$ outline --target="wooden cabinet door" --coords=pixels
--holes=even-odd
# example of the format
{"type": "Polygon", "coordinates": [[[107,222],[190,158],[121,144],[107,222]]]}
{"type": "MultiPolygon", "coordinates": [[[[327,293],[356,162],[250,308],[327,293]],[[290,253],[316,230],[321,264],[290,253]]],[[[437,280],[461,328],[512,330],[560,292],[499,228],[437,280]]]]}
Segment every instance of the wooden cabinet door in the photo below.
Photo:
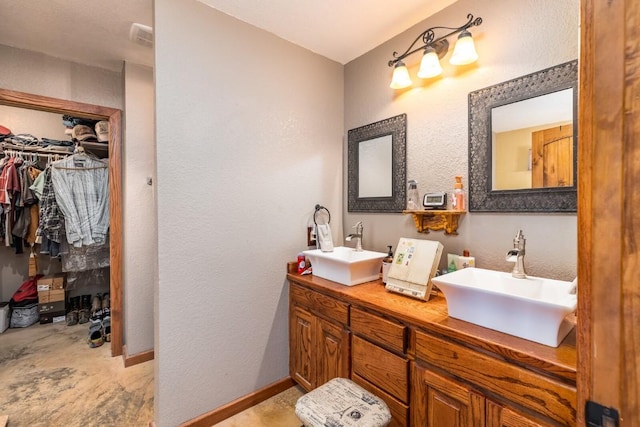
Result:
{"type": "Polygon", "coordinates": [[[316,386],[323,384],[331,379],[338,377],[349,378],[349,333],[344,328],[323,319],[316,318],[317,338],[315,354],[316,358],[317,376],[316,386]]]}
{"type": "Polygon", "coordinates": [[[548,424],[542,424],[532,419],[513,411],[507,407],[504,407],[494,402],[487,400],[486,405],[486,427],[544,427],[548,424]]]}
{"type": "Polygon", "coordinates": [[[413,426],[428,427],[483,427],[485,422],[484,397],[476,393],[466,386],[434,373],[413,363],[411,417],[413,426]]]}
{"type": "Polygon", "coordinates": [[[309,312],[297,306],[292,306],[290,312],[290,327],[289,331],[290,337],[290,374],[292,378],[306,390],[309,391],[316,387],[316,367],[314,361],[315,344],[316,340],[315,333],[315,324],[316,318],[309,312]]]}

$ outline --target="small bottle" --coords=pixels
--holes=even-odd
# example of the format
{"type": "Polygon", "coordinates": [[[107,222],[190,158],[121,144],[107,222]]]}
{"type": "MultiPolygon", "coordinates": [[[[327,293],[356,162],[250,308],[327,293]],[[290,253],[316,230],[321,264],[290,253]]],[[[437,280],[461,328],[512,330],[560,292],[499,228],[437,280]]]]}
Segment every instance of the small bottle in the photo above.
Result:
{"type": "Polygon", "coordinates": [[[419,195],[417,187],[417,181],[413,180],[408,180],[409,187],[407,195],[407,205],[406,210],[419,210],[420,208],[419,195]]]}
{"type": "Polygon", "coordinates": [[[465,198],[462,181],[462,176],[455,176],[455,180],[454,189],[452,197],[452,209],[455,211],[465,211],[465,198]]]}
{"type": "Polygon", "coordinates": [[[387,257],[385,257],[382,261],[382,278],[383,284],[387,282],[388,273],[391,265],[393,261],[393,255],[392,246],[387,246],[388,248],[388,252],[387,257]]]}
{"type": "Polygon", "coordinates": [[[470,254],[468,250],[463,250],[463,255],[459,257],[458,258],[456,262],[456,269],[458,270],[470,267],[475,267],[475,257],[470,256],[470,254]]]}

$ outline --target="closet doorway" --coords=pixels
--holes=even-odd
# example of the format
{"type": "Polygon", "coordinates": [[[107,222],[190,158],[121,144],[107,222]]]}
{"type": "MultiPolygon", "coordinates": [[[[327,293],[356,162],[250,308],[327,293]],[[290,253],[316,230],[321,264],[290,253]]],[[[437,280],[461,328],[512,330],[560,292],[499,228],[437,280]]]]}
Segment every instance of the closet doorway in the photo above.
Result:
{"type": "Polygon", "coordinates": [[[109,174],[110,212],[110,258],[111,356],[121,356],[123,352],[122,291],[122,207],[121,166],[122,156],[121,133],[121,111],[117,109],[76,102],[36,95],[15,91],[0,89],[0,104],[20,108],[70,115],[76,117],[98,120],[109,120],[109,174]]]}

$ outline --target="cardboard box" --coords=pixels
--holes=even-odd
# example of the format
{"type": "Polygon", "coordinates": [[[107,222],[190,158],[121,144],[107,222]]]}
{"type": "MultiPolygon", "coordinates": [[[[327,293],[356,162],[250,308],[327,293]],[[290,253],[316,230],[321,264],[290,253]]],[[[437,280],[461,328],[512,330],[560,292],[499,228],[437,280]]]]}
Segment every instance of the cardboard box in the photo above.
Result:
{"type": "Polygon", "coordinates": [[[42,314],[43,313],[50,313],[55,312],[66,311],[66,301],[62,300],[64,301],[59,301],[43,303],[38,304],[38,312],[42,314]]]}
{"type": "Polygon", "coordinates": [[[39,318],[39,323],[44,324],[64,322],[66,319],[66,315],[65,311],[58,311],[55,312],[40,313],[39,318]]]}
{"type": "Polygon", "coordinates": [[[9,326],[10,318],[10,309],[8,303],[9,302],[0,302],[0,333],[4,332],[9,326]]]}
{"type": "Polygon", "coordinates": [[[63,289],[53,289],[55,290],[38,291],[38,302],[41,304],[60,301],[65,301],[66,297],[65,290],[63,289]]]}
{"type": "Polygon", "coordinates": [[[66,273],[60,273],[53,275],[45,276],[39,279],[37,283],[37,289],[40,293],[40,291],[46,291],[51,290],[64,289],[66,284],[66,273]]]}
{"type": "Polygon", "coordinates": [[[66,299],[66,293],[64,289],[54,289],[49,291],[49,302],[65,301],[66,299]]]}

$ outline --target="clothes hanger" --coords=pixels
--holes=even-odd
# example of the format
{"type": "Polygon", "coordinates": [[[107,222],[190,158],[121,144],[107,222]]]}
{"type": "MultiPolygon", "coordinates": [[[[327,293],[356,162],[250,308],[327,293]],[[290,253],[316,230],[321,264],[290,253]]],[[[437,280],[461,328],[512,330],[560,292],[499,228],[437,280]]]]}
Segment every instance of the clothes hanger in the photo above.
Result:
{"type": "MultiPolygon", "coordinates": [[[[80,159],[78,158],[87,158],[98,161],[98,162],[103,163],[101,160],[89,155],[82,146],[78,144],[74,150],[74,154],[68,158],[80,159]]],[[[76,167],[69,167],[56,165],[55,162],[50,165],[56,169],[67,170],[88,170],[105,169],[109,166],[105,164],[98,166],[76,167]]]]}

